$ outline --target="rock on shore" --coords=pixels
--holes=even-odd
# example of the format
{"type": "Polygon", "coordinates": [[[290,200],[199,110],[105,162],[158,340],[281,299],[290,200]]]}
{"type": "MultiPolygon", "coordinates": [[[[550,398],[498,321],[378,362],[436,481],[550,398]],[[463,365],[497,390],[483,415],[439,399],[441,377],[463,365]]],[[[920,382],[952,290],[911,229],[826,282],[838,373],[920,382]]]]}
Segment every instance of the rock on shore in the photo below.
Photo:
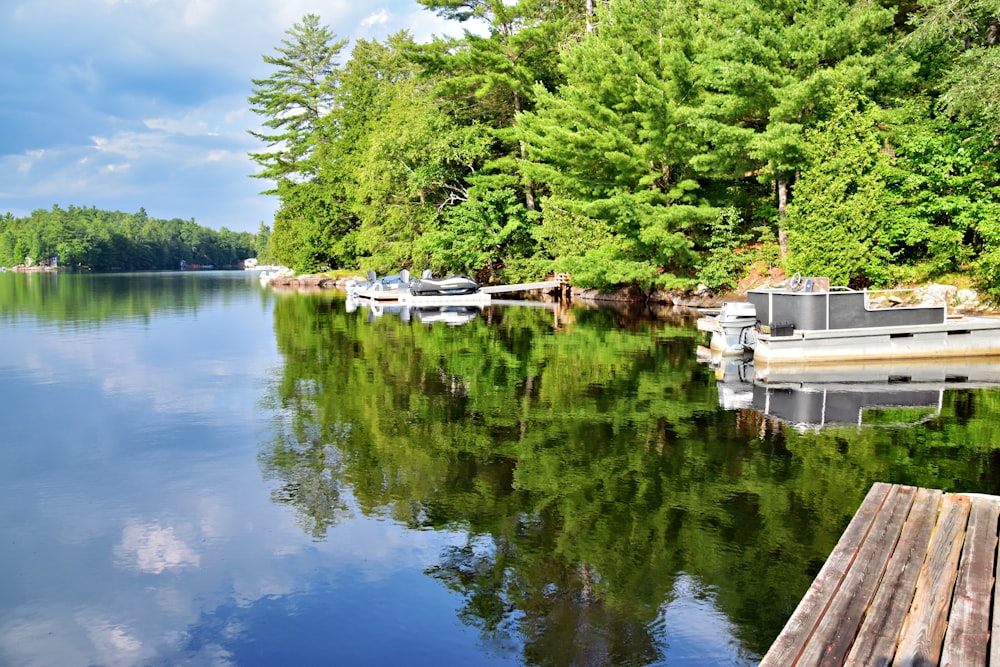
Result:
{"type": "Polygon", "coordinates": [[[329,289],[337,286],[337,281],[329,276],[307,274],[303,275],[285,274],[279,274],[267,278],[266,283],[269,287],[278,288],[303,289],[329,289]]]}
{"type": "MultiPolygon", "coordinates": [[[[648,293],[635,287],[612,291],[573,289],[573,300],[619,303],[645,303],[651,305],[696,308],[717,308],[725,301],[745,301],[748,289],[784,285],[785,276],[780,274],[760,277],[756,280],[741,281],[740,285],[731,292],[719,293],[713,292],[704,287],[688,292],[652,289],[648,293]]],[[[912,288],[919,291],[918,303],[946,303],[949,312],[965,314],[1000,314],[996,307],[983,302],[976,290],[948,285],[932,283],[912,288]]]]}

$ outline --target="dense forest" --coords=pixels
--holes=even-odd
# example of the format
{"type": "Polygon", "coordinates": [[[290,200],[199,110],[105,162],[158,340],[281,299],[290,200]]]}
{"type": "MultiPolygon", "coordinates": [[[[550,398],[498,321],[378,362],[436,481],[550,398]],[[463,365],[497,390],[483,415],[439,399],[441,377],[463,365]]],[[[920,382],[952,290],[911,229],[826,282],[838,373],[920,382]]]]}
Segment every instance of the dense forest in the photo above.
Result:
{"type": "Polygon", "coordinates": [[[1000,13],[995,2],[977,0],[579,0],[418,0],[424,6],[452,20],[489,29],[418,45],[406,31],[379,41],[358,40],[352,50],[313,14],[294,24],[267,61],[272,74],[252,81],[251,108],[263,118],[257,174],[281,200],[268,245],[277,260],[301,270],[364,267],[387,271],[404,267],[470,273],[484,280],[518,280],[566,270],[579,286],[687,289],[700,284],[723,290],[752,264],[765,263],[855,286],[884,286],[964,273],[995,298],[1000,296],[1000,193],[997,188],[1000,13]]]}
{"type": "Polygon", "coordinates": [[[213,265],[217,267],[236,267],[239,261],[259,255],[256,243],[267,243],[267,234],[256,235],[245,232],[234,232],[224,228],[218,231],[181,219],[162,220],[149,217],[142,208],[136,213],[113,212],[74,206],[65,209],[55,206],[50,210],[36,210],[28,217],[18,218],[9,213],[0,217],[0,267],[47,263],[54,257],[60,267],[74,269],[87,269],[99,271],[177,269],[182,265],[213,265]]]}

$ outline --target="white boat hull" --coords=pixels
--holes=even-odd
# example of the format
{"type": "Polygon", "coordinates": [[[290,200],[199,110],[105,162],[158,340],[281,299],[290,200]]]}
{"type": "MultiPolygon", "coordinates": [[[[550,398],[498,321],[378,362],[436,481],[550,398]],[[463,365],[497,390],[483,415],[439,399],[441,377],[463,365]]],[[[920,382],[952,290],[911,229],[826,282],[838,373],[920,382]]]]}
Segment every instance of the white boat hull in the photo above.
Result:
{"type": "Polygon", "coordinates": [[[928,360],[967,357],[983,357],[1000,356],[1000,318],[979,317],[950,320],[944,323],[901,327],[875,327],[829,330],[796,330],[789,335],[758,334],[754,350],[755,365],[796,364],[831,364],[855,362],[861,360],[928,360]]]}

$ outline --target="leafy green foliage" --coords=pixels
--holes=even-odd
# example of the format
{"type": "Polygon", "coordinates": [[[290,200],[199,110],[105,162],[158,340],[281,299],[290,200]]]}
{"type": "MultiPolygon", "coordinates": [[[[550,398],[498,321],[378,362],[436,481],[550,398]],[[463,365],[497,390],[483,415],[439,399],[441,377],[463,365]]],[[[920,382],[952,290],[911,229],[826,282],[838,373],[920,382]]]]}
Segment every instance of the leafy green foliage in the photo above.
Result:
{"type": "Polygon", "coordinates": [[[734,288],[740,277],[746,274],[751,267],[762,261],[773,263],[776,258],[773,253],[769,255],[767,250],[774,250],[773,244],[759,244],[752,246],[754,240],[753,233],[745,228],[745,223],[739,211],[734,208],[722,210],[717,220],[712,224],[708,242],[709,248],[705,262],[698,272],[698,280],[712,290],[722,291],[734,288]]]}
{"type": "Polygon", "coordinates": [[[271,230],[269,226],[262,222],[255,237],[254,246],[254,257],[258,258],[258,263],[264,265],[270,265],[277,262],[271,254],[270,244],[271,230]]]}
{"type": "Polygon", "coordinates": [[[852,95],[841,96],[840,110],[808,142],[811,164],[802,172],[795,203],[789,209],[790,270],[829,276],[837,283],[886,286],[913,279],[929,279],[964,268],[978,253],[984,288],[990,286],[985,258],[996,236],[995,220],[1000,212],[1000,195],[990,181],[995,162],[992,146],[950,124],[946,133],[924,99],[915,98],[895,109],[885,110],[852,95]]]}
{"type": "Polygon", "coordinates": [[[420,61],[432,77],[448,111],[462,124],[475,125],[493,141],[493,150],[479,171],[469,175],[469,182],[488,189],[516,189],[523,196],[526,208],[534,211],[536,183],[520,169],[520,161],[525,158],[525,146],[513,128],[517,124],[520,114],[533,109],[536,84],[551,89],[561,84],[560,51],[582,29],[583,17],[578,6],[549,0],[420,0],[421,4],[448,18],[464,21],[474,18],[486,23],[490,34],[483,37],[469,31],[463,40],[437,40],[422,52],[420,61]]]}
{"type": "Polygon", "coordinates": [[[834,277],[837,282],[886,285],[964,270],[974,270],[983,289],[993,290],[996,116],[995,7],[981,0],[931,1],[907,7],[842,0],[796,0],[778,5],[758,0],[622,0],[585,7],[542,0],[420,0],[424,6],[453,21],[482,21],[488,32],[417,46],[405,32],[380,42],[360,40],[342,68],[334,63],[343,45],[311,15],[292,27],[274,59],[278,73],[255,82],[253,103],[275,133],[260,137],[283,149],[258,154],[266,176],[285,180],[271,246],[276,260],[302,270],[324,265],[384,270],[427,266],[476,274],[487,280],[534,279],[554,270],[569,271],[577,287],[690,289],[700,282],[721,290],[732,284],[743,266],[771,257],[775,238],[787,268],[834,277]],[[760,252],[733,253],[760,240],[760,252]]]}
{"type": "Polygon", "coordinates": [[[300,272],[313,272],[326,267],[336,268],[342,265],[340,259],[352,257],[352,236],[345,227],[338,228],[338,223],[344,222],[343,203],[334,196],[330,196],[330,190],[314,183],[300,184],[281,182],[278,192],[283,194],[283,202],[275,218],[274,228],[270,238],[269,251],[280,263],[291,267],[300,272]]]}
{"type": "Polygon", "coordinates": [[[473,275],[481,280],[490,282],[506,277],[505,267],[508,260],[529,257],[533,245],[530,233],[530,215],[512,190],[486,191],[481,198],[475,198],[449,209],[439,227],[425,233],[421,239],[421,248],[429,258],[432,269],[473,275]]]}
{"type": "Polygon", "coordinates": [[[362,41],[355,50],[344,82],[351,85],[351,97],[355,97],[353,85],[361,87],[374,80],[381,84],[366,95],[365,122],[370,129],[354,146],[353,156],[346,162],[352,167],[354,184],[350,205],[359,220],[358,239],[359,262],[380,272],[396,270],[401,266],[426,266],[426,254],[416,240],[424,233],[435,228],[442,214],[456,203],[469,198],[464,176],[489,156],[491,143],[479,127],[461,127],[435,103],[432,90],[408,56],[415,47],[409,37],[397,35],[386,46],[362,41]],[[359,67],[380,72],[377,78],[358,76],[359,67]],[[397,122],[400,117],[409,118],[407,123],[397,122]]]}
{"type": "Polygon", "coordinates": [[[623,1],[602,9],[603,29],[586,37],[563,58],[566,83],[555,92],[536,87],[537,109],[522,116],[518,129],[527,147],[528,162],[521,168],[532,180],[549,183],[548,207],[604,222],[610,233],[607,245],[559,259],[576,268],[573,278],[597,286],[612,285],[623,279],[644,287],[682,284],[693,262],[691,231],[717,214],[700,195],[702,185],[689,165],[701,146],[699,136],[684,121],[686,99],[677,96],[691,93],[690,65],[685,56],[691,38],[671,2],[657,2],[648,7],[623,1]]]}
{"type": "Polygon", "coordinates": [[[940,69],[929,72],[930,87],[941,91],[940,103],[946,113],[971,123],[987,133],[996,134],[1000,128],[1000,56],[996,49],[1000,16],[996,3],[989,0],[921,0],[916,10],[907,17],[914,30],[905,40],[905,44],[940,69]]]}
{"type": "Polygon", "coordinates": [[[790,272],[828,276],[834,284],[859,286],[884,285],[890,280],[891,250],[894,244],[888,224],[889,212],[893,204],[886,186],[886,170],[891,157],[882,150],[882,141],[877,129],[879,111],[854,95],[845,93],[838,97],[838,109],[830,120],[820,125],[820,130],[807,141],[806,148],[809,159],[796,190],[796,200],[789,208],[787,224],[789,245],[788,268],[790,272]]]}
{"type": "Polygon", "coordinates": [[[996,166],[995,147],[991,138],[981,136],[975,130],[934,115],[930,101],[923,98],[914,98],[887,116],[887,145],[896,155],[887,183],[897,201],[890,211],[894,235],[898,240],[893,252],[896,267],[915,267],[925,278],[965,269],[975,256],[988,253],[996,238],[995,222],[1000,214],[1000,194],[993,182],[996,166]]]}

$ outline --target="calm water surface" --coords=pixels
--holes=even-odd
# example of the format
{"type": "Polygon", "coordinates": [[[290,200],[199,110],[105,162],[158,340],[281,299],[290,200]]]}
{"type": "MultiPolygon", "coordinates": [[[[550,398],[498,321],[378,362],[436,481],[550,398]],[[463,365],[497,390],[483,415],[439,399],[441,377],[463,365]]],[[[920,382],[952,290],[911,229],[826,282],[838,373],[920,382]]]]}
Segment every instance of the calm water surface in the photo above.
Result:
{"type": "Polygon", "coordinates": [[[757,392],[730,373],[695,362],[700,337],[689,317],[650,317],[577,307],[565,310],[506,305],[469,313],[374,312],[348,309],[339,294],[284,294],[262,289],[252,273],[0,276],[0,665],[33,665],[755,665],[782,626],[873,481],[903,482],[961,491],[1000,492],[1000,395],[994,389],[926,384],[900,402],[810,393],[800,405],[798,391],[757,392]]]}

